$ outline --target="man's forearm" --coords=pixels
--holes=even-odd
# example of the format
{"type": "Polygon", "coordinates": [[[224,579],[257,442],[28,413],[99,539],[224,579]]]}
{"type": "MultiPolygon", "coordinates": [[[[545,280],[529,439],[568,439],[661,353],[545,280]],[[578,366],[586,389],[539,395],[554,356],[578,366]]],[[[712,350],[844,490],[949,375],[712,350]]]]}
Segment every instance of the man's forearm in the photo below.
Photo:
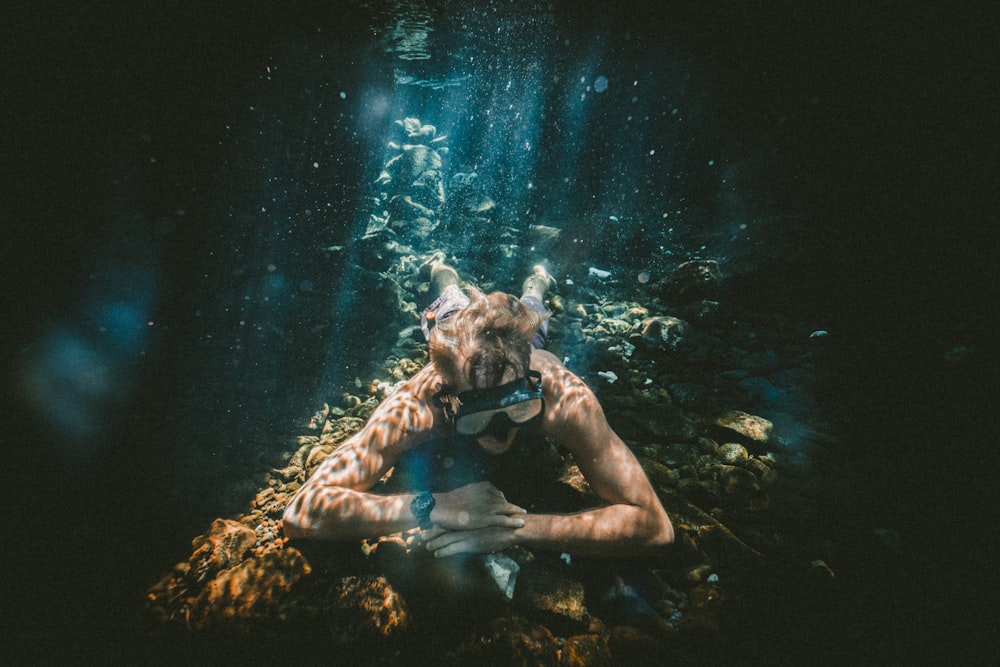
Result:
{"type": "Polygon", "coordinates": [[[378,495],[337,487],[326,486],[304,490],[294,497],[285,510],[283,517],[284,532],[288,538],[305,538],[335,540],[343,540],[373,538],[417,527],[417,521],[410,509],[413,494],[393,495],[378,495]]]}
{"type": "Polygon", "coordinates": [[[525,525],[512,533],[516,544],[532,547],[562,551],[576,555],[602,557],[624,555],[638,555],[651,548],[671,543],[674,537],[673,528],[665,514],[630,505],[619,504],[569,515],[524,514],[525,525]]]}

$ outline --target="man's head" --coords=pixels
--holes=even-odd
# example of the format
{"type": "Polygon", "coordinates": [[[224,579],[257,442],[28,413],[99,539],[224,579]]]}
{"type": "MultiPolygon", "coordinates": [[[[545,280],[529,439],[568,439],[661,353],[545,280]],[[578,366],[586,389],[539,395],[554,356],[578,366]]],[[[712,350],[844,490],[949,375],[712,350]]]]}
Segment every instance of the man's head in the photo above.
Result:
{"type": "MultiPolygon", "coordinates": [[[[469,289],[470,304],[466,308],[442,321],[431,332],[429,343],[431,360],[441,374],[445,383],[455,394],[471,390],[498,387],[525,377],[530,368],[531,341],[543,319],[542,315],[526,307],[515,297],[499,292],[486,295],[474,289],[469,289]]],[[[488,431],[476,436],[479,444],[492,453],[500,453],[511,447],[517,426],[509,422],[502,429],[503,420],[501,415],[488,431]]]]}
{"type": "Polygon", "coordinates": [[[457,391],[498,386],[526,374],[529,368],[531,349],[531,341],[543,319],[542,315],[526,307],[514,296],[500,292],[494,292],[488,295],[469,287],[470,304],[465,308],[437,324],[431,333],[429,341],[430,358],[447,383],[457,391]]]}

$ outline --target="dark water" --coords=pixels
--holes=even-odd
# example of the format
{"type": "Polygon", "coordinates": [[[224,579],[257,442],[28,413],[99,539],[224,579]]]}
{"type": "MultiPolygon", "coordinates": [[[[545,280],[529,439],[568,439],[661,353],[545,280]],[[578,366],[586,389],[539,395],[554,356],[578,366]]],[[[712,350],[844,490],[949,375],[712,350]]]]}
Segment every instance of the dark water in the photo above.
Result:
{"type": "MultiPolygon", "coordinates": [[[[655,3],[358,3],[295,9],[253,6],[225,10],[43,7],[11,16],[4,41],[14,103],[7,124],[8,243],[4,247],[5,376],[4,503],[7,514],[5,598],[25,654],[116,655],[117,632],[129,627],[146,586],[189,552],[189,542],[212,518],[241,511],[255,491],[249,480],[290,447],[303,420],[380,364],[378,320],[357,265],[369,260],[356,245],[377,209],[372,200],[395,120],[415,116],[447,135],[449,171],[476,174],[503,225],[550,224],[565,230],[554,264],[585,263],[611,271],[659,271],[683,258],[718,258],[731,281],[730,298],[764,313],[787,313],[836,335],[824,408],[837,424],[851,473],[841,482],[843,511],[902,534],[906,559],[891,580],[914,585],[893,598],[897,632],[959,624],[975,637],[964,596],[988,546],[978,539],[982,461],[993,458],[976,427],[985,413],[974,383],[987,364],[987,319],[997,296],[993,252],[977,230],[995,224],[993,151],[995,48],[978,19],[838,7],[818,11],[791,3],[758,11],[694,3],[666,10],[655,3]]],[[[491,262],[498,277],[518,274],[531,257],[491,258],[492,239],[467,233],[447,240],[452,255],[491,262]]]]}

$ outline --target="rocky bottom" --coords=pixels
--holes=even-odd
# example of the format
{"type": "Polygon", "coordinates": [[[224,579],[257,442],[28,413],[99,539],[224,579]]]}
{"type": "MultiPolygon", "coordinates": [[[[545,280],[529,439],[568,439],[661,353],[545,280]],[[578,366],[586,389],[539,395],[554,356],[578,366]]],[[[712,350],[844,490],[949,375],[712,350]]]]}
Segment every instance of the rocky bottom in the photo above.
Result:
{"type": "MultiPolygon", "coordinates": [[[[581,264],[552,296],[552,350],[595,389],[614,428],[635,452],[675,525],[677,542],[658,556],[639,561],[591,560],[521,549],[471,558],[431,560],[411,535],[395,535],[358,546],[287,542],[279,521],[287,501],[326,456],[362,426],[380,400],[426,363],[426,348],[414,323],[420,291],[409,258],[402,258],[398,275],[380,274],[396,288],[401,305],[395,341],[378,377],[315,413],[295,447],[257,480],[259,489],[246,513],[216,520],[192,544],[191,558],[174,566],[147,593],[148,624],[141,644],[149,655],[204,662],[351,656],[378,664],[611,665],[699,663],[717,659],[758,659],[771,663],[803,658],[854,659],[860,646],[892,645],[894,629],[880,600],[895,585],[892,531],[873,531],[851,507],[841,444],[822,401],[827,333],[783,316],[755,314],[710,298],[719,278],[713,262],[683,264],[657,286],[638,281],[642,291],[608,283],[581,264]]],[[[533,471],[517,477],[532,495],[524,498],[500,485],[510,499],[534,511],[574,511],[595,502],[570,456],[545,443],[513,455],[512,470],[533,471]]],[[[375,491],[405,487],[405,471],[391,471],[375,491]]]]}

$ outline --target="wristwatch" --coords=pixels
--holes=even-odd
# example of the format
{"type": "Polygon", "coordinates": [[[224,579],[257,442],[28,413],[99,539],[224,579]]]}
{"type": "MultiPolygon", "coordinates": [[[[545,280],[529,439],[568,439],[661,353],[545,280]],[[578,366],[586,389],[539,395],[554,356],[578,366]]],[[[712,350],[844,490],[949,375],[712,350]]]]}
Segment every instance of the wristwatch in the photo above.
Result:
{"type": "Polygon", "coordinates": [[[430,515],[435,506],[436,502],[432,494],[425,491],[417,494],[411,502],[410,507],[412,513],[417,518],[418,524],[421,529],[428,529],[433,525],[430,519],[430,515]]]}

